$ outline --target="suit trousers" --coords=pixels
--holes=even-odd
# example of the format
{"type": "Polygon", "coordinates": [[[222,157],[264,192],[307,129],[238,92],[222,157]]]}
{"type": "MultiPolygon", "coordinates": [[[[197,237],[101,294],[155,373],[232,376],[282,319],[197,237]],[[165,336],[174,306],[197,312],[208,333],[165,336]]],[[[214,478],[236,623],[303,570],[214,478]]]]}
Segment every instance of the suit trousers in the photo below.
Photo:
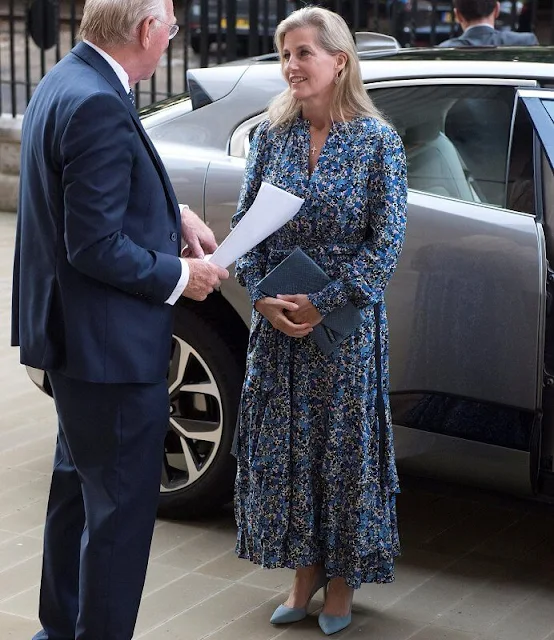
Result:
{"type": "Polygon", "coordinates": [[[44,536],[44,550],[39,609],[39,617],[43,628],[33,640],[131,640],[133,633],[143,588],[158,502],[163,457],[163,445],[169,418],[168,383],[142,384],[98,384],[69,378],[57,373],[48,372],[60,421],[44,536]]]}

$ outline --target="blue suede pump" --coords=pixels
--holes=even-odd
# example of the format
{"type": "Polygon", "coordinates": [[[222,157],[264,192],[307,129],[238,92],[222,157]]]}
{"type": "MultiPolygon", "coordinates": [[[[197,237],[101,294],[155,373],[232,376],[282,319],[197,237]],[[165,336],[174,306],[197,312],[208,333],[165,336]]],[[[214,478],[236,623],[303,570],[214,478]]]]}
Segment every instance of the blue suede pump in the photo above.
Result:
{"type": "Polygon", "coordinates": [[[323,588],[326,589],[328,581],[328,578],[322,573],[314,586],[305,606],[296,608],[279,605],[273,614],[270,620],[271,624],[285,624],[297,622],[303,620],[307,615],[307,609],[313,597],[319,589],[323,588]]]}
{"type": "Polygon", "coordinates": [[[318,622],[321,629],[325,635],[331,635],[342,630],[351,624],[352,618],[351,611],[346,616],[337,616],[321,613],[318,617],[318,622]]]}

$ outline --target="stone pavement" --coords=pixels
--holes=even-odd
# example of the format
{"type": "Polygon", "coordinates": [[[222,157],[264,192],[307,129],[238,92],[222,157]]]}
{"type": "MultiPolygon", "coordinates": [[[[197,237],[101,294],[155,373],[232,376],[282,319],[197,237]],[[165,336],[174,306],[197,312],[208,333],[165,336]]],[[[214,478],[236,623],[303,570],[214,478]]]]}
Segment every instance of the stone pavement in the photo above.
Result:
{"type": "MultiPolygon", "coordinates": [[[[336,638],[384,640],[554,640],[554,508],[470,490],[404,479],[399,509],[403,554],[397,565],[397,582],[387,586],[366,585],[355,595],[353,624],[336,638]]],[[[314,616],[289,627],[272,627],[268,621],[275,606],[283,601],[293,573],[286,570],[264,571],[234,557],[234,522],[230,507],[203,521],[157,522],[145,592],[134,638],[148,640],[269,640],[273,638],[308,640],[323,638],[314,616]]],[[[51,401],[33,387],[19,363],[17,351],[9,347],[11,270],[15,215],[0,214],[0,640],[29,640],[37,629],[37,606],[41,556],[41,538],[55,433],[55,415],[51,401]]],[[[321,593],[311,606],[312,613],[321,606],[321,593]]]]}

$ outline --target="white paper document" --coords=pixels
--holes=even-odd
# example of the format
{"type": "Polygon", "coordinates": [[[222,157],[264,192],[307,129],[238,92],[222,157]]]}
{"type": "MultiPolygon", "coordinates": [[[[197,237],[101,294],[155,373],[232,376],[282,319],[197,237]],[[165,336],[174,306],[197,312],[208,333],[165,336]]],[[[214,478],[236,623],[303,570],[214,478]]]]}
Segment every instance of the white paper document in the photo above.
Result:
{"type": "Polygon", "coordinates": [[[206,259],[226,269],[236,260],[277,230],[294,217],[304,203],[304,199],[298,197],[268,183],[263,182],[252,205],[239,222],[211,256],[206,259]]]}

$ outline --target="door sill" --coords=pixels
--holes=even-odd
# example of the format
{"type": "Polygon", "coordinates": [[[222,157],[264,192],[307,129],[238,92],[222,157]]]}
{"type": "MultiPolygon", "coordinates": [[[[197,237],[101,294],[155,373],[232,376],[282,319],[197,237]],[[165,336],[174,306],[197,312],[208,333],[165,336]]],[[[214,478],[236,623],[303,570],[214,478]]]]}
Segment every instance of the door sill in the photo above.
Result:
{"type": "Polygon", "coordinates": [[[528,498],[535,497],[532,490],[530,478],[530,456],[529,452],[512,449],[414,429],[395,425],[394,430],[396,457],[399,469],[402,473],[474,486],[528,498]]]}

